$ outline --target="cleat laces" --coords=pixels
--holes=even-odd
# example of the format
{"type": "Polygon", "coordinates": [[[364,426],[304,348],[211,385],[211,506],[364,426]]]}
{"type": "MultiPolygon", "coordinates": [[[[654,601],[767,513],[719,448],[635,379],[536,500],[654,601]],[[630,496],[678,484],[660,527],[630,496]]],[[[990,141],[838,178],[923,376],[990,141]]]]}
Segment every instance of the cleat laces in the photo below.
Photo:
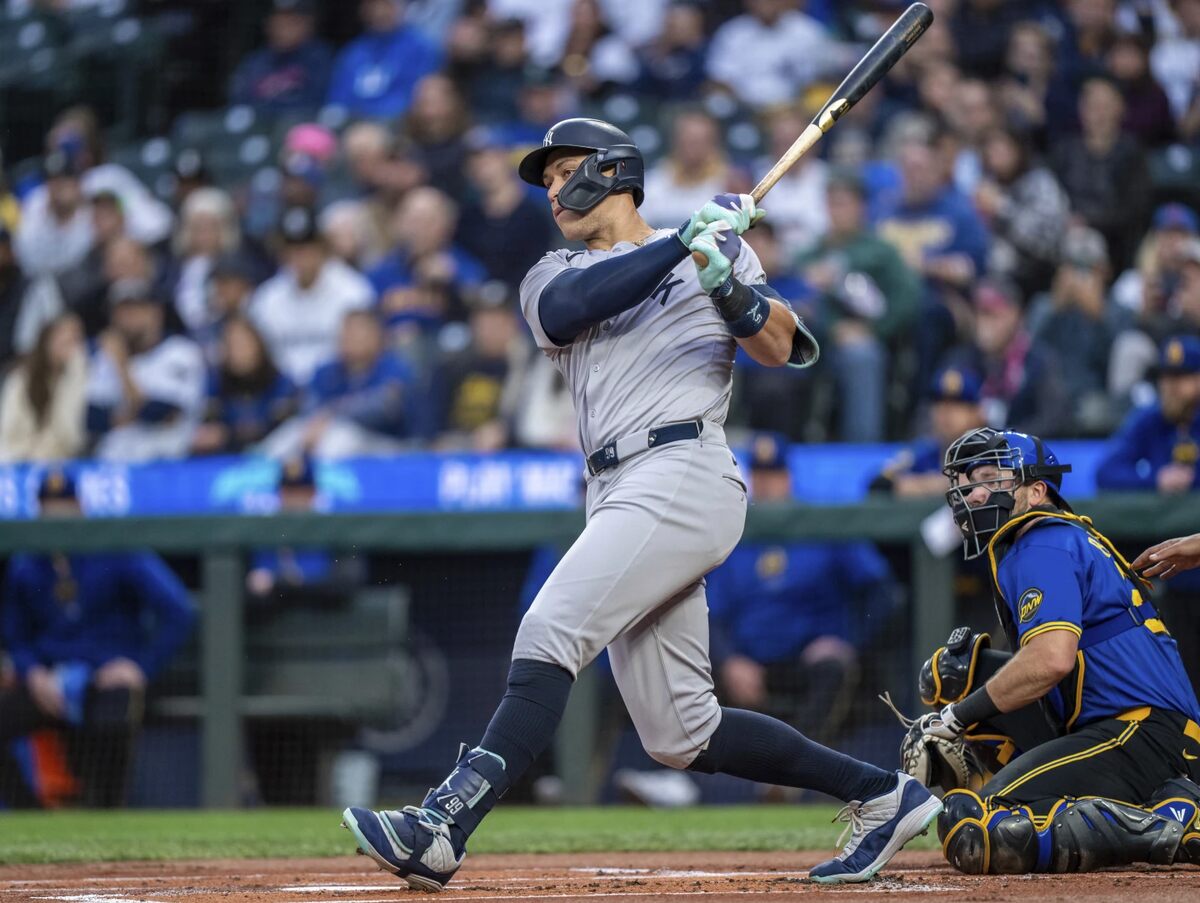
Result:
{"type": "Polygon", "coordinates": [[[841,846],[849,834],[850,841],[836,858],[845,859],[855,851],[865,834],[866,830],[862,812],[862,804],[856,801],[843,807],[833,818],[832,822],[843,822],[847,823],[838,838],[837,845],[841,846]]]}

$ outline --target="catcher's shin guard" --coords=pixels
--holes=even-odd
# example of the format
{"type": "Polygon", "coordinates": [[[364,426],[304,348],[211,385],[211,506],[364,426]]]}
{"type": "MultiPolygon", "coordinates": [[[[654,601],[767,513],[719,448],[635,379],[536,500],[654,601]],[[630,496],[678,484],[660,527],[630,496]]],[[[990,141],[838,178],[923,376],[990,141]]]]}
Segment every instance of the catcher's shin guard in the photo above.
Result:
{"type": "Polygon", "coordinates": [[[978,796],[968,791],[955,791],[944,798],[945,809],[938,826],[945,856],[955,868],[969,874],[1017,874],[1035,872],[1067,873],[1135,863],[1170,864],[1175,860],[1184,832],[1182,824],[1151,811],[1102,798],[1060,801],[1045,818],[1034,819],[1027,808],[986,808],[978,796]]]}
{"type": "Polygon", "coordinates": [[[1200,787],[1188,778],[1176,777],[1166,782],[1152,797],[1151,810],[1160,815],[1179,822],[1183,827],[1183,836],[1175,857],[1175,863],[1188,863],[1200,865],[1200,787]]]}

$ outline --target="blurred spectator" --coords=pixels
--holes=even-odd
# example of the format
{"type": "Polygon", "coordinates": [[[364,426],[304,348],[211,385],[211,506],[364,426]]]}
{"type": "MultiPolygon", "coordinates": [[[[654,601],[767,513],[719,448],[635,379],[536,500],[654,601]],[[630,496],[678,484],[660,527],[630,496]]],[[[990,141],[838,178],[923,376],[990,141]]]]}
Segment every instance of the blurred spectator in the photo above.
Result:
{"type": "Polygon", "coordinates": [[[165,333],[166,304],[145,281],[127,280],[115,283],[110,293],[111,326],[100,335],[90,369],[87,393],[87,426],[94,440],[97,458],[129,462],[185,457],[191,445],[192,434],[202,412],[205,380],[203,356],[198,346],[189,338],[165,333]]]}
{"type": "Polygon", "coordinates": [[[6,376],[0,404],[0,461],[56,461],[79,457],[85,446],[85,398],[87,379],[87,354],[78,317],[66,313],[43,326],[33,351],[6,376]]]}
{"type": "Polygon", "coordinates": [[[1105,456],[1097,468],[1097,487],[1107,490],[1156,490],[1162,494],[1177,494],[1197,489],[1197,463],[1200,458],[1200,340],[1189,336],[1169,339],[1163,346],[1157,373],[1158,401],[1134,410],[1111,440],[1105,456]]]}
{"type": "Polygon", "coordinates": [[[949,129],[942,136],[949,140],[952,151],[950,163],[955,186],[967,196],[973,195],[982,176],[982,147],[985,135],[1000,124],[999,113],[992,99],[991,87],[980,79],[963,79],[956,83],[946,115],[949,129]]]}
{"type": "Polygon", "coordinates": [[[508,148],[493,130],[476,129],[469,136],[470,153],[466,162],[466,173],[475,197],[459,218],[456,235],[457,243],[480,263],[489,277],[500,280],[515,291],[532,265],[553,245],[555,231],[544,204],[535,200],[517,175],[508,148]]]}
{"type": "Polygon", "coordinates": [[[816,247],[799,261],[806,279],[820,294],[818,325],[832,341],[827,346],[837,383],[838,435],[842,441],[862,442],[881,441],[885,434],[889,360],[892,352],[910,344],[909,337],[918,313],[921,289],[915,274],[908,268],[894,246],[876,236],[867,223],[862,184],[854,177],[839,175],[828,184],[829,231],[816,247]]]}
{"type": "MultiPolygon", "coordinates": [[[[772,190],[769,216],[778,233],[784,254],[788,257],[810,250],[822,237],[830,225],[826,199],[828,165],[816,155],[807,155],[791,168],[772,190]]],[[[786,107],[767,117],[767,152],[755,165],[755,176],[760,179],[786,151],[807,124],[807,118],[795,107],[786,107]]],[[[686,213],[677,222],[685,222],[690,213],[686,213]]],[[[720,186],[713,193],[726,189],[720,186]]],[[[704,204],[702,199],[694,209],[704,204]]]]}
{"type": "Polygon", "coordinates": [[[952,353],[950,364],[981,373],[984,377],[983,393],[984,407],[989,425],[1001,424],[1036,435],[1056,433],[1062,421],[1066,403],[1055,361],[1043,348],[1035,345],[1025,323],[1018,293],[1015,287],[996,280],[981,281],[973,291],[973,338],[971,346],[960,353],[952,353]]]}
{"type": "Polygon", "coordinates": [[[370,283],[346,264],[330,255],[328,247],[319,232],[313,211],[295,206],[285,211],[279,221],[280,256],[282,269],[259,287],[251,300],[249,314],[262,335],[277,366],[295,385],[306,385],[317,367],[333,358],[337,349],[337,335],[346,312],[371,306],[374,296],[370,283]]]}
{"type": "Polygon", "coordinates": [[[638,54],[641,71],[636,85],[638,92],[663,101],[679,102],[694,99],[696,86],[703,83],[706,77],[706,57],[708,38],[705,28],[704,13],[700,5],[690,0],[671,0],[666,10],[662,30],[654,40],[640,49],[638,54]]]}
{"type": "Polygon", "coordinates": [[[401,133],[409,142],[409,151],[426,171],[428,183],[443,187],[457,198],[463,194],[462,179],[463,163],[466,153],[465,135],[470,126],[470,112],[460,91],[451,79],[441,74],[431,74],[421,79],[415,87],[412,105],[404,119],[401,133]]]}
{"type": "Polygon", "coordinates": [[[1048,293],[1033,300],[1030,307],[1033,339],[1047,356],[1055,360],[1065,398],[1065,405],[1057,423],[1057,436],[1079,433],[1090,435],[1107,434],[1113,425],[1113,416],[1107,393],[1108,363],[1117,325],[1107,303],[1106,288],[1110,280],[1109,264],[1102,236],[1094,230],[1083,227],[1072,227],[1063,238],[1060,264],[1048,293]]]}
{"type": "MultiPolygon", "coordinates": [[[[158,260],[145,246],[121,232],[117,234],[114,227],[104,226],[102,234],[107,236],[102,247],[97,247],[100,267],[99,271],[90,271],[90,262],[86,257],[83,264],[59,279],[72,294],[68,307],[81,317],[85,333],[90,338],[95,338],[108,326],[110,313],[109,296],[113,284],[123,280],[136,280],[155,283],[159,272],[158,260]]],[[[99,206],[101,220],[107,218],[110,210],[116,211],[102,200],[107,196],[102,194],[99,206]]],[[[175,317],[173,305],[169,316],[175,317]]],[[[113,218],[114,225],[120,223],[113,218]]]]}
{"type": "Polygon", "coordinates": [[[350,200],[341,200],[328,205],[319,215],[319,224],[322,235],[333,256],[360,272],[376,265],[384,255],[382,236],[377,235],[371,207],[366,203],[350,200]]]}
{"type": "Polygon", "coordinates": [[[1061,30],[1056,51],[1056,60],[1059,71],[1074,85],[1081,85],[1086,80],[1104,71],[1104,56],[1116,33],[1116,21],[1115,16],[1117,0],[1068,0],[1062,7],[1061,25],[1066,26],[1061,30]]]}
{"type": "Polygon", "coordinates": [[[515,408],[512,412],[512,429],[511,444],[517,447],[576,451],[580,449],[573,399],[559,370],[547,356],[539,354],[533,357],[524,373],[515,401],[515,408]]]}
{"type": "Polygon", "coordinates": [[[224,318],[221,329],[217,365],[209,369],[206,412],[192,439],[193,454],[241,453],[261,440],[296,412],[298,403],[296,387],[275,366],[262,338],[249,320],[236,312],[224,318]]]}
{"type": "Polygon", "coordinates": [[[489,123],[511,119],[516,113],[516,99],[522,84],[527,60],[524,22],[516,18],[491,21],[482,8],[473,13],[461,16],[454,22],[446,43],[447,63],[446,72],[468,98],[470,108],[489,123]]]}
{"type": "Polygon", "coordinates": [[[1121,125],[1122,131],[1135,137],[1146,147],[1158,147],[1174,139],[1175,127],[1170,104],[1166,94],[1150,72],[1149,65],[1149,48],[1145,38],[1138,34],[1118,34],[1107,54],[1108,69],[1120,87],[1125,101],[1125,112],[1121,125]]]}
{"type": "Polygon", "coordinates": [[[898,497],[921,497],[941,495],[947,490],[947,480],[942,471],[945,451],[951,443],[969,431],[986,425],[982,404],[982,383],[978,373],[950,366],[936,373],[926,396],[929,403],[929,432],[891,458],[881,472],[870,484],[870,490],[891,493],[898,497]]]}
{"type": "MultiPolygon", "coordinates": [[[[845,719],[859,678],[859,655],[871,639],[884,629],[899,597],[886,561],[869,543],[792,543],[785,545],[743,542],[707,578],[712,666],[723,702],[734,706],[770,712],[822,742],[832,742],[845,719]]],[[[749,464],[752,496],[758,505],[784,504],[793,500],[785,438],[772,434],[757,434],[751,438],[749,464]]]]}
{"type": "Polygon", "coordinates": [[[229,94],[231,103],[250,105],[271,113],[295,109],[316,109],[323,103],[328,89],[332,59],[331,51],[324,42],[314,37],[316,0],[272,0],[271,10],[264,23],[267,45],[244,59],[233,74],[229,94]]]}
{"type": "Polygon", "coordinates": [[[638,63],[629,45],[615,30],[616,21],[603,10],[600,0],[576,0],[572,6],[568,31],[564,44],[560,68],[580,95],[591,98],[602,97],[612,87],[632,83],[638,75],[638,63]]]}
{"type": "Polygon", "coordinates": [[[988,264],[989,270],[1012,279],[1026,293],[1047,285],[1057,262],[1059,241],[1067,225],[1069,213],[1068,199],[1052,173],[1033,159],[1029,140],[997,127],[987,132],[982,141],[982,176],[974,195],[974,205],[993,235],[988,264]]]}
{"type": "MultiPolygon", "coordinates": [[[[82,780],[84,804],[109,807],[123,805],[134,738],[141,722],[145,689],[169,662],[191,631],[196,612],[183,585],[158,556],[148,553],[52,554],[16,554],[10,559],[3,594],[3,641],[17,671],[16,685],[0,691],[0,750],[6,750],[12,741],[48,727],[66,730],[73,769],[82,780]]],[[[42,518],[79,517],[80,509],[71,477],[56,468],[44,476],[38,493],[42,518]]],[[[8,802],[20,805],[37,804],[27,789],[8,802]]]]}
{"type": "Polygon", "coordinates": [[[190,193],[183,206],[173,243],[174,267],[164,278],[173,297],[176,310],[189,333],[195,334],[210,322],[212,313],[208,303],[208,281],[215,263],[220,256],[238,251],[241,243],[239,220],[232,198],[220,188],[202,188],[190,193]]]}
{"type": "Polygon", "coordinates": [[[746,12],[724,23],[715,31],[708,54],[707,69],[710,78],[748,106],[761,107],[792,102],[809,83],[840,67],[849,60],[846,50],[812,18],[794,9],[790,0],[745,0],[746,12]]]}
{"type": "Polygon", "coordinates": [[[509,446],[512,415],[531,354],[510,301],[510,293],[499,283],[488,283],[470,296],[470,338],[467,347],[449,352],[438,369],[440,384],[438,395],[440,412],[439,442],[446,448],[469,448],[478,451],[495,451],[509,446]]]}
{"type": "Polygon", "coordinates": [[[24,274],[16,259],[12,234],[4,227],[0,225],[0,361],[10,361],[14,355],[32,349],[43,326],[63,310],[63,302],[56,281],[51,276],[32,280],[24,274]]]}
{"type": "Polygon", "coordinates": [[[102,192],[91,199],[90,211],[94,242],[82,260],[59,275],[57,281],[66,308],[78,313],[84,318],[89,334],[96,334],[107,323],[107,292],[110,284],[106,263],[112,245],[126,236],[126,222],[119,198],[110,192],[102,192]]]}
{"type": "Polygon", "coordinates": [[[226,321],[233,317],[247,315],[251,299],[258,284],[258,269],[242,254],[236,252],[218,257],[210,271],[206,293],[207,313],[206,324],[191,335],[201,346],[206,360],[211,366],[219,362],[219,350],[226,321]]]}
{"type": "Polygon", "coordinates": [[[193,191],[213,185],[213,180],[202,152],[197,148],[185,146],[176,153],[172,165],[172,173],[173,181],[171,201],[172,209],[177,212],[182,208],[188,197],[193,191]]]}
{"type": "MultiPolygon", "coordinates": [[[[1192,208],[1180,203],[1168,203],[1157,208],[1153,216],[1150,230],[1143,240],[1133,266],[1119,276],[1112,287],[1113,300],[1124,308],[1139,313],[1163,310],[1166,302],[1174,293],[1179,283],[1186,249],[1200,231],[1200,221],[1192,208]]],[[[1158,354],[1155,345],[1150,352],[1151,360],[1158,354]]]]}
{"type": "Polygon", "coordinates": [[[318,368],[305,390],[302,414],[292,419],[266,438],[259,450],[271,457],[287,458],[310,453],[322,458],[335,458],[392,453],[401,448],[402,441],[411,437],[415,425],[422,423],[421,400],[413,391],[413,375],[405,363],[385,349],[382,327],[374,311],[353,310],[346,313],[340,330],[338,358],[318,368]]]}
{"type": "Polygon", "coordinates": [[[486,0],[488,14],[495,21],[518,19],[524,23],[525,40],[530,62],[539,67],[549,69],[557,66],[561,61],[563,49],[570,27],[571,13],[575,0],[486,0]]]}
{"type": "Polygon", "coordinates": [[[971,75],[977,78],[992,78],[999,74],[1002,70],[1011,31],[1026,11],[1026,4],[1017,0],[963,0],[951,6],[949,25],[957,51],[958,64],[971,75]]]}
{"type": "Polygon", "coordinates": [[[20,203],[13,192],[9,181],[4,172],[4,158],[0,154],[0,228],[11,233],[17,229],[20,219],[20,203]]]}
{"type": "Polygon", "coordinates": [[[1006,52],[1004,72],[997,85],[997,94],[1004,119],[1015,132],[1042,146],[1048,134],[1060,135],[1068,131],[1076,116],[1074,92],[1055,66],[1055,40],[1043,25],[1034,21],[1024,21],[1015,25],[1011,32],[1006,52]]]}
{"type": "Polygon", "coordinates": [[[1104,236],[1115,268],[1120,271],[1129,265],[1138,240],[1145,229],[1151,190],[1146,162],[1141,148],[1134,138],[1121,132],[1121,122],[1125,112],[1125,104],[1119,87],[1110,78],[1094,76],[1083,83],[1079,104],[1081,134],[1062,140],[1051,151],[1051,165],[1071,201],[1072,210],[1104,236]]]}
{"type": "MultiPolygon", "coordinates": [[[[1195,89],[1200,80],[1200,0],[1171,0],[1170,6],[1178,25],[1178,33],[1164,35],[1156,42],[1150,57],[1152,72],[1167,94],[1176,120],[1193,119],[1200,110],[1200,93],[1195,89]]],[[[1190,134],[1195,134],[1194,126],[1190,134]]]]}
{"type": "Polygon", "coordinates": [[[692,213],[714,196],[732,187],[732,172],[725,153],[720,127],[714,117],[701,109],[687,109],[677,114],[672,125],[671,149],[668,155],[650,169],[645,178],[645,200],[640,208],[641,216],[656,229],[674,227],[688,220],[692,213]]]}
{"type": "Polygon", "coordinates": [[[85,196],[81,175],[83,170],[79,152],[56,151],[47,155],[43,162],[45,181],[44,191],[30,195],[22,207],[20,230],[16,233],[15,249],[22,269],[32,277],[62,274],[81,263],[91,248],[94,240],[92,215],[85,196]]]}
{"type": "Polygon", "coordinates": [[[385,316],[400,315],[414,307],[426,307],[431,300],[424,297],[426,290],[434,295],[433,306],[441,306],[440,315],[460,319],[462,311],[459,299],[463,292],[485,280],[486,274],[477,260],[453,242],[458,216],[455,203],[435,187],[422,187],[409,192],[397,206],[392,217],[391,228],[396,250],[370,271],[368,275],[385,316]]]}
{"type": "Polygon", "coordinates": [[[315,123],[301,123],[288,130],[278,156],[280,180],[252,180],[244,220],[245,231],[256,239],[265,239],[278,224],[282,211],[290,207],[304,207],[316,210],[325,199],[329,174],[338,149],[338,138],[330,129],[315,123]]]}
{"type": "Polygon", "coordinates": [[[391,118],[404,114],[410,105],[416,84],[424,76],[437,70],[441,64],[441,49],[415,27],[403,23],[405,0],[359,0],[359,12],[365,27],[365,33],[345,47],[339,54],[334,65],[327,103],[345,109],[350,115],[371,118],[391,118]]]}

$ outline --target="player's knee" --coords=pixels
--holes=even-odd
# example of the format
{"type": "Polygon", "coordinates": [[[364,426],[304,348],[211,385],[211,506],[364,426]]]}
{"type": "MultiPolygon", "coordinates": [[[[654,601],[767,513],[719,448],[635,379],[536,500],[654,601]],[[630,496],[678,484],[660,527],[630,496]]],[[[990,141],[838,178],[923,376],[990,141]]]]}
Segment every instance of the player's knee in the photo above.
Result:
{"type": "Polygon", "coordinates": [[[536,607],[527,612],[521,621],[514,644],[513,660],[530,659],[558,665],[574,677],[584,665],[579,640],[559,622],[540,613],[536,607]]]}
{"type": "Polygon", "coordinates": [[[937,829],[947,861],[958,870],[967,874],[981,874],[986,872],[989,858],[989,838],[984,826],[985,808],[977,794],[968,790],[952,790],[943,796],[943,810],[938,816],[937,829]]]}
{"type": "Polygon", "coordinates": [[[700,750],[695,743],[685,743],[673,744],[657,742],[643,744],[645,750],[649,756],[657,762],[667,767],[682,770],[687,769],[699,754],[700,750]]]}

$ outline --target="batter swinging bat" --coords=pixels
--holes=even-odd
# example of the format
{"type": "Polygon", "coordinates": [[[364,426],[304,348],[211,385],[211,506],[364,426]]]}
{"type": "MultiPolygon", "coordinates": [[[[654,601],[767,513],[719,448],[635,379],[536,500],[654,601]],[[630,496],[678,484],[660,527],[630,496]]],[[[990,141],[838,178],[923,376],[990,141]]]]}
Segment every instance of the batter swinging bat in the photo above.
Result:
{"type": "MultiPolygon", "coordinates": [[[[932,22],[934,17],[930,8],[921,2],[915,2],[898,18],[867,52],[838,87],[799,137],[753,189],[751,194],[757,204],[797,161],[813,147],[819,139],[883,77],[921,36],[932,22]]],[[[700,252],[693,252],[692,257],[698,267],[707,266],[707,257],[700,252]]]]}

